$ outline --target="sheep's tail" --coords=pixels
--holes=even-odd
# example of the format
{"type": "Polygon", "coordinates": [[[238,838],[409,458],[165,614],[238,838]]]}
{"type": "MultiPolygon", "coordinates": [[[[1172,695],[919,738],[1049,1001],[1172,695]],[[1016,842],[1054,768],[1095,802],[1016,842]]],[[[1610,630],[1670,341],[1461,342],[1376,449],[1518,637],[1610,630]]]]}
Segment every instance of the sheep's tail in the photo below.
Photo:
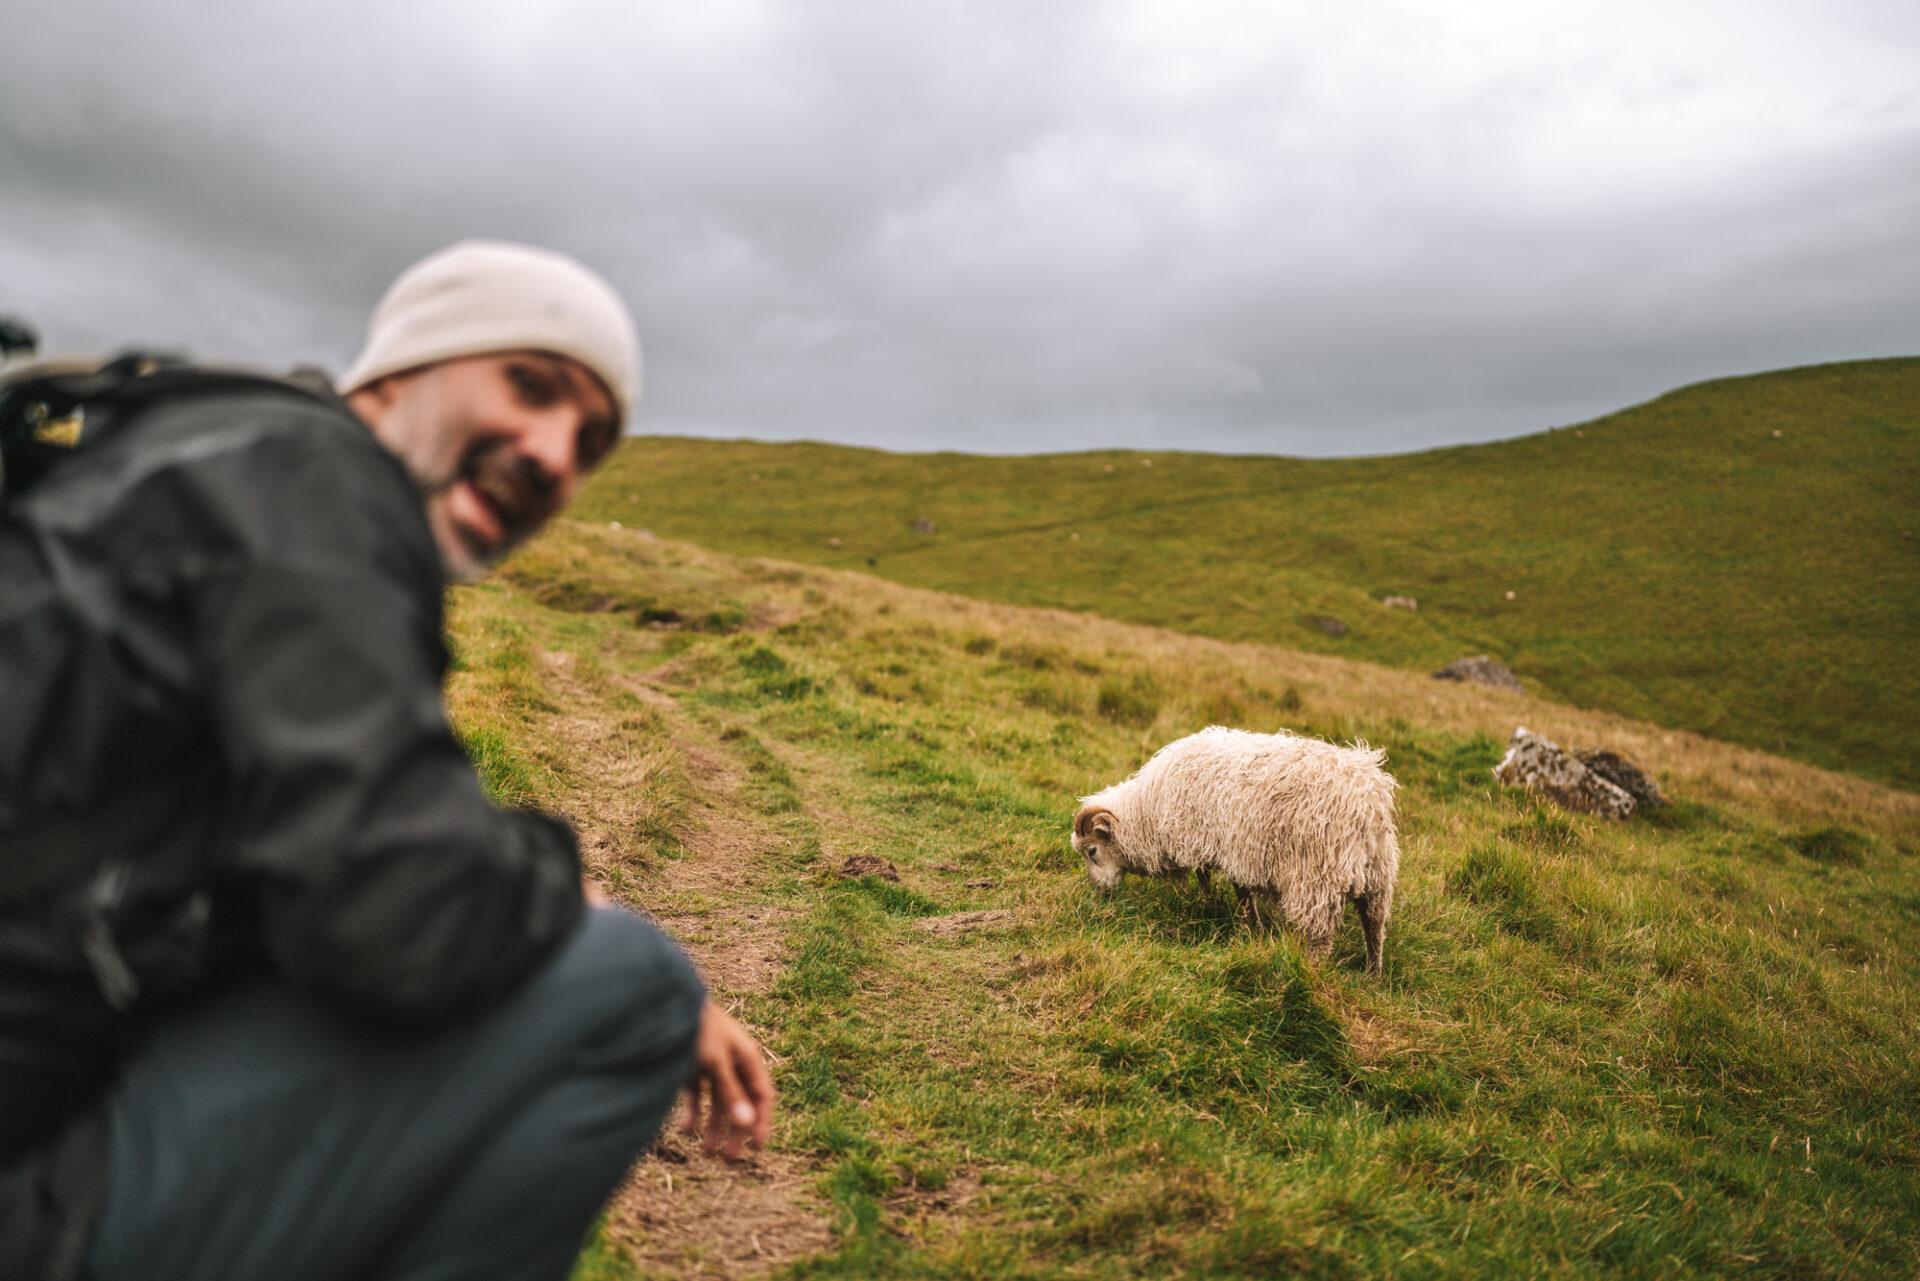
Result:
{"type": "Polygon", "coordinates": [[[1349,748],[1360,755],[1361,759],[1366,765],[1379,769],[1389,789],[1397,789],[1398,785],[1397,779],[1382,769],[1387,759],[1386,749],[1372,747],[1363,739],[1355,738],[1349,748]]]}

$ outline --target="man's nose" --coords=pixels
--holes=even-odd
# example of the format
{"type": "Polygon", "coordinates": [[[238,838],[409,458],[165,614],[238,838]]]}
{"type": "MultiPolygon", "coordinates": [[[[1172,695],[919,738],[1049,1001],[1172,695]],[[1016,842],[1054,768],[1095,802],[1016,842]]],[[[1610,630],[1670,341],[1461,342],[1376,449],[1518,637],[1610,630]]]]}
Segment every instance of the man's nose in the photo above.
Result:
{"type": "Polygon", "coordinates": [[[519,451],[526,463],[539,472],[542,488],[556,506],[563,506],[571,500],[579,483],[578,426],[570,414],[557,413],[544,415],[522,436],[519,451]]]}

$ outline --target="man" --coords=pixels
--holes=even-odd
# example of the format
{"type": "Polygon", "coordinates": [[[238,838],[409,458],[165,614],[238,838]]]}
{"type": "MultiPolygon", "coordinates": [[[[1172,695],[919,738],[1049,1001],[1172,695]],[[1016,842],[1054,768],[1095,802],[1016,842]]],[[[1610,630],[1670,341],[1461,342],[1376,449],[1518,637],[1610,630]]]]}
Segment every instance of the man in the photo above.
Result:
{"type": "Polygon", "coordinates": [[[571,831],[546,815],[494,809],[443,718],[443,584],[473,578],[568,504],[585,474],[613,447],[640,388],[639,348],[625,306],[605,283],[570,258],[522,246],[469,241],[416,264],[384,296],[341,392],[192,377],[100,407],[112,425],[0,515],[0,1278],[563,1277],[610,1188],[686,1088],[689,1124],[729,1153],[766,1142],[774,1093],[757,1045],[708,999],[681,952],[640,918],[588,903],[571,831]]]}

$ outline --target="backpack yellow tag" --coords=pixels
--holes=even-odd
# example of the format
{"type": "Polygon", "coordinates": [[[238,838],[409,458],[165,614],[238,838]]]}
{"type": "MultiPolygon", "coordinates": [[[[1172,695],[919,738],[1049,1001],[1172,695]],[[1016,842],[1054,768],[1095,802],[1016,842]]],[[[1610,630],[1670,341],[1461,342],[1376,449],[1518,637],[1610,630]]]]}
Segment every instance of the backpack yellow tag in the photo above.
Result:
{"type": "Polygon", "coordinates": [[[78,408],[57,418],[51,417],[44,405],[36,405],[29,413],[32,435],[36,442],[55,447],[73,449],[79,444],[84,426],[84,409],[78,408]]]}

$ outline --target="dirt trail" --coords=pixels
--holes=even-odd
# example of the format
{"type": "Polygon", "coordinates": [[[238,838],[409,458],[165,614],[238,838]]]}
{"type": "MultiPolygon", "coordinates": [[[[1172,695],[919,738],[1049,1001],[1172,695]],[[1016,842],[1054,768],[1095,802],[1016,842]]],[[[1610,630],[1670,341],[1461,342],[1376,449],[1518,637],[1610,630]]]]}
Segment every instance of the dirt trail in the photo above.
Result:
{"type": "MultiPolygon", "coordinates": [[[[657,922],[684,946],[707,981],[713,999],[741,1017],[743,999],[767,990],[783,970],[782,930],[793,909],[761,902],[766,860],[779,849],[776,835],[758,820],[742,794],[746,773],[716,738],[683,712],[668,693],[640,678],[614,677],[666,723],[686,786],[685,853],[678,859],[653,859],[643,871],[633,872],[634,792],[661,763],[618,751],[618,733],[591,706],[604,700],[573,673],[572,654],[542,655],[552,691],[568,710],[553,716],[547,729],[571,757],[602,762],[566,798],[581,836],[584,862],[599,880],[618,867],[627,886],[619,896],[657,922]]],[[[627,1248],[642,1273],[687,1277],[752,1277],[831,1246],[826,1207],[815,1189],[815,1168],[801,1157],[771,1149],[732,1161],[702,1153],[698,1138],[683,1133],[677,1112],[652,1155],[637,1164],[608,1207],[607,1234],[627,1248]]]]}

